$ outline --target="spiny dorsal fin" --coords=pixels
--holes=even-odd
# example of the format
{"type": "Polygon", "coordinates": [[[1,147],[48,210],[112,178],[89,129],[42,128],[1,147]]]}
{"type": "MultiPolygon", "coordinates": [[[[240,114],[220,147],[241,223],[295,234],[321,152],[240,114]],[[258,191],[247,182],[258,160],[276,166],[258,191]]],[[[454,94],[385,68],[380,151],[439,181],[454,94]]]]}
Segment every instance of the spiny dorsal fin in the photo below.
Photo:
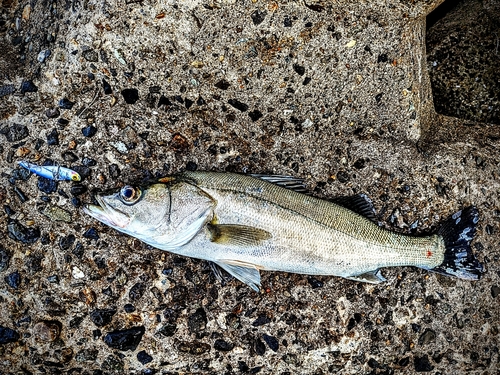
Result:
{"type": "Polygon", "coordinates": [[[255,246],[259,245],[264,241],[272,237],[271,233],[261,229],[243,225],[223,224],[208,224],[207,227],[211,235],[211,241],[220,244],[236,246],[255,246]]]}
{"type": "Polygon", "coordinates": [[[256,174],[249,174],[253,177],[272,183],[281,187],[301,193],[309,193],[306,187],[303,179],[298,178],[291,176],[270,175],[256,174]]]}
{"type": "Polygon", "coordinates": [[[373,204],[371,200],[364,194],[360,194],[352,196],[344,196],[331,199],[329,200],[332,202],[350,210],[368,219],[377,224],[379,224],[373,204]]]}

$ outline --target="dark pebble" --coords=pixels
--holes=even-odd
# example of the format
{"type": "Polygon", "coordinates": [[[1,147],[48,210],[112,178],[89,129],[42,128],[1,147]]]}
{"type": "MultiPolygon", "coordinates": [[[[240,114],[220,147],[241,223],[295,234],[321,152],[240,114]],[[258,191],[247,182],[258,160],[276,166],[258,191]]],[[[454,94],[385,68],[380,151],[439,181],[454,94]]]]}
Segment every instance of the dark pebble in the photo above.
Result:
{"type": "Polygon", "coordinates": [[[97,129],[96,127],[92,125],[85,126],[87,127],[82,128],[82,132],[83,136],[88,137],[92,137],[97,133],[97,129]]]}
{"type": "Polygon", "coordinates": [[[181,104],[184,104],[184,99],[181,97],[183,96],[177,95],[173,97],[175,98],[174,99],[181,104]]]}
{"type": "Polygon", "coordinates": [[[137,353],[137,359],[141,364],[145,365],[150,362],[153,361],[153,357],[148,354],[147,353],[147,352],[143,350],[137,353]]]}
{"type": "Polygon", "coordinates": [[[18,289],[21,283],[21,277],[18,271],[14,271],[5,277],[4,279],[8,286],[9,286],[14,289],[18,289]]]}
{"type": "Polygon", "coordinates": [[[248,105],[239,101],[235,99],[229,99],[228,101],[228,105],[229,104],[240,111],[243,112],[248,110],[248,105]]]}
{"type": "Polygon", "coordinates": [[[415,371],[418,372],[429,372],[433,370],[434,368],[429,361],[428,355],[426,354],[420,357],[416,356],[414,358],[414,363],[415,371]]]}
{"type": "Polygon", "coordinates": [[[8,205],[4,205],[3,208],[4,208],[4,212],[5,212],[7,216],[13,216],[16,212],[8,205]]]}
{"type": "Polygon", "coordinates": [[[260,119],[263,115],[259,110],[256,110],[249,112],[249,116],[251,119],[251,120],[255,122],[256,121],[260,119]]]}
{"type": "Polygon", "coordinates": [[[190,316],[188,320],[188,326],[192,334],[193,333],[197,333],[203,330],[205,330],[207,322],[207,318],[205,310],[201,307],[195,311],[195,313],[190,316]]]}
{"type": "Polygon", "coordinates": [[[214,343],[214,349],[221,351],[230,351],[233,349],[234,345],[222,339],[217,339],[214,343]]]}
{"type": "Polygon", "coordinates": [[[14,189],[14,191],[17,196],[21,202],[22,203],[26,202],[28,199],[28,197],[26,195],[19,187],[15,186],[14,189]]]}
{"type": "Polygon", "coordinates": [[[102,83],[103,89],[105,94],[108,95],[112,94],[112,89],[109,83],[104,79],[102,79],[102,83]]]}
{"type": "Polygon", "coordinates": [[[45,233],[41,236],[40,240],[42,245],[47,245],[51,243],[50,236],[46,233],[45,233]]]}
{"type": "Polygon", "coordinates": [[[134,351],[137,347],[140,342],[145,331],[144,326],[140,326],[127,329],[123,330],[119,330],[108,333],[104,338],[104,342],[110,347],[116,349],[124,351],[129,350],[134,351]]]}
{"type": "Polygon", "coordinates": [[[197,98],[196,104],[199,106],[201,106],[206,104],[206,102],[201,96],[197,98]]]}
{"type": "Polygon", "coordinates": [[[18,341],[20,337],[17,331],[14,330],[0,325],[0,344],[5,344],[18,341]]]}
{"type": "Polygon", "coordinates": [[[210,345],[198,341],[194,341],[192,342],[180,342],[177,348],[179,351],[195,355],[200,355],[210,350],[210,345]]]}
{"type": "Polygon", "coordinates": [[[383,93],[380,93],[376,95],[375,98],[376,102],[379,103],[380,103],[381,99],[382,99],[383,93]]]}
{"type": "Polygon", "coordinates": [[[130,313],[134,312],[135,311],[136,311],[135,307],[131,304],[128,304],[124,305],[124,308],[125,312],[130,313]]]}
{"type": "Polygon", "coordinates": [[[58,182],[54,180],[49,179],[42,177],[38,177],[38,179],[37,186],[40,191],[46,194],[50,194],[56,192],[58,187],[58,182]]]}
{"type": "Polygon", "coordinates": [[[402,358],[398,361],[398,365],[404,367],[405,367],[409,364],[410,360],[410,358],[408,357],[404,357],[402,358]]]}
{"type": "Polygon", "coordinates": [[[75,103],[76,102],[72,102],[66,98],[62,98],[64,99],[59,100],[58,104],[60,108],[65,109],[71,110],[73,107],[75,103]]]}
{"type": "Polygon", "coordinates": [[[134,285],[131,288],[129,292],[129,298],[133,301],[140,299],[143,296],[146,289],[146,285],[143,283],[139,282],[134,285]]]}
{"type": "Polygon", "coordinates": [[[308,277],[308,283],[311,285],[312,289],[320,288],[324,286],[323,282],[320,281],[313,277],[308,277]]]}
{"type": "Polygon", "coordinates": [[[38,87],[31,81],[29,80],[27,80],[22,82],[20,90],[22,94],[24,94],[28,92],[36,92],[38,91],[38,87]]]}
{"type": "Polygon", "coordinates": [[[384,63],[388,61],[388,57],[387,54],[383,53],[385,54],[380,54],[377,59],[377,61],[378,63],[383,62],[384,62],[384,63]]]}
{"type": "Polygon", "coordinates": [[[4,127],[0,129],[0,134],[3,134],[9,142],[17,142],[29,136],[29,132],[27,127],[25,125],[19,124],[14,124],[10,126],[4,126],[4,127]]]}
{"type": "Polygon", "coordinates": [[[86,239],[97,240],[99,239],[99,235],[97,231],[93,226],[86,231],[84,232],[83,237],[88,238],[86,239]]]}
{"type": "Polygon", "coordinates": [[[270,336],[266,334],[263,334],[263,338],[269,347],[269,348],[275,352],[277,352],[277,351],[279,347],[279,343],[277,339],[273,336],[270,336]]]}
{"type": "Polygon", "coordinates": [[[78,158],[73,152],[69,151],[65,151],[62,155],[64,161],[69,162],[74,162],[78,160],[78,158]]]}
{"type": "Polygon", "coordinates": [[[302,84],[305,85],[309,84],[311,82],[311,78],[309,77],[305,77],[302,84]]]}
{"type": "Polygon", "coordinates": [[[268,12],[264,11],[255,10],[251,15],[252,20],[254,25],[256,26],[262,23],[264,20],[268,12]]]}
{"type": "Polygon", "coordinates": [[[16,91],[15,86],[11,84],[7,84],[9,85],[0,86],[0,98],[6,96],[10,95],[16,91]]]}
{"type": "Polygon", "coordinates": [[[93,80],[95,79],[95,75],[93,73],[89,72],[88,74],[87,72],[87,78],[88,76],[89,80],[93,80]]]}
{"type": "Polygon", "coordinates": [[[337,174],[337,180],[342,183],[344,183],[348,182],[350,178],[347,172],[343,171],[339,171],[337,174]]]}
{"type": "Polygon", "coordinates": [[[162,105],[169,106],[172,104],[168,98],[163,95],[159,98],[158,105],[158,107],[161,107],[162,105]]]}
{"type": "Polygon", "coordinates": [[[71,198],[71,204],[75,207],[77,208],[81,207],[81,203],[82,204],[80,199],[76,197],[72,197],[74,198],[71,198]]]}
{"type": "Polygon", "coordinates": [[[73,234],[70,234],[66,236],[60,238],[59,243],[60,248],[64,251],[68,250],[72,247],[74,243],[76,238],[73,234]]]}
{"type": "Polygon", "coordinates": [[[195,162],[189,161],[186,165],[186,170],[191,171],[196,171],[197,167],[197,164],[195,162]]]}
{"type": "Polygon", "coordinates": [[[84,317],[82,316],[76,316],[70,320],[69,323],[69,327],[71,328],[75,328],[79,327],[81,323],[84,319],[84,317]]]}
{"type": "Polygon", "coordinates": [[[5,270],[9,267],[11,257],[11,253],[0,244],[0,272],[4,271],[5,270]]]}
{"type": "Polygon", "coordinates": [[[195,102],[187,98],[185,100],[185,104],[184,102],[186,109],[189,109],[194,103],[195,102]]]}
{"type": "Polygon", "coordinates": [[[75,247],[72,251],[72,254],[76,256],[79,260],[80,259],[82,258],[84,253],[84,249],[83,245],[79,242],[78,241],[75,247]]]}
{"type": "Polygon", "coordinates": [[[45,115],[49,118],[56,118],[60,116],[60,112],[58,108],[50,108],[45,111],[45,115]]]}
{"type": "Polygon", "coordinates": [[[47,279],[50,283],[59,283],[59,277],[56,275],[50,275],[52,276],[48,276],[47,279]]]}
{"type": "Polygon", "coordinates": [[[259,355],[264,355],[266,350],[265,344],[259,339],[258,338],[254,341],[253,346],[253,348],[256,354],[259,355]]]}
{"type": "Polygon", "coordinates": [[[88,167],[92,167],[97,165],[97,163],[95,159],[87,158],[89,157],[84,157],[82,160],[82,164],[88,167]]]}
{"type": "Polygon", "coordinates": [[[303,66],[296,64],[294,64],[293,67],[294,71],[301,76],[303,76],[305,73],[305,68],[303,66]]]}
{"type": "Polygon", "coordinates": [[[30,274],[34,274],[41,271],[43,269],[42,264],[43,257],[40,255],[29,255],[25,260],[25,266],[28,271],[30,274]]]}
{"type": "Polygon", "coordinates": [[[108,171],[111,178],[115,179],[119,177],[121,172],[117,164],[111,164],[110,166],[109,164],[108,171]]]}
{"type": "Polygon", "coordinates": [[[230,83],[227,81],[223,79],[215,83],[215,88],[216,87],[222,90],[226,90],[230,87],[230,83]]]}
{"type": "Polygon", "coordinates": [[[87,187],[85,185],[81,184],[73,184],[70,190],[71,194],[74,196],[82,195],[83,194],[87,191],[87,187]]]}
{"type": "Polygon", "coordinates": [[[260,326],[270,323],[272,321],[265,315],[260,315],[251,325],[255,327],[260,326]]]}
{"type": "Polygon", "coordinates": [[[91,171],[87,166],[83,165],[76,165],[78,166],[73,166],[72,169],[79,174],[82,180],[84,180],[89,177],[90,177],[91,171]]]}
{"type": "Polygon", "coordinates": [[[134,104],[139,100],[139,96],[138,91],[137,89],[123,89],[121,93],[124,99],[127,104],[134,104]]]}
{"type": "Polygon", "coordinates": [[[284,19],[283,23],[284,27],[292,27],[292,21],[290,17],[289,16],[285,16],[284,19]]]}
{"type": "Polygon", "coordinates": [[[436,337],[436,335],[434,331],[430,329],[426,329],[419,338],[418,341],[419,345],[425,345],[434,341],[435,341],[436,337]]]}
{"type": "Polygon", "coordinates": [[[97,62],[98,60],[98,54],[95,50],[89,49],[88,50],[82,51],[82,57],[86,60],[90,62],[97,62]]]}
{"type": "Polygon", "coordinates": [[[157,333],[165,337],[170,337],[174,335],[177,329],[177,325],[174,323],[168,323],[159,329],[157,333]]]}
{"type": "Polygon", "coordinates": [[[12,171],[11,177],[15,180],[24,181],[28,179],[30,177],[31,173],[30,171],[24,168],[19,168],[12,171]]]}
{"type": "Polygon", "coordinates": [[[59,135],[57,129],[53,128],[51,132],[46,135],[47,141],[48,146],[59,145],[59,135]]]}
{"type": "Polygon", "coordinates": [[[59,118],[57,122],[59,125],[64,126],[68,125],[69,124],[69,120],[63,118],[59,118]]]}
{"type": "MultiPolygon", "coordinates": [[[[491,294],[493,298],[496,298],[500,293],[500,287],[496,285],[492,285],[494,286],[491,286],[491,294]]],[[[1,272],[1,267],[0,270],[1,272]]]]}
{"type": "Polygon", "coordinates": [[[90,313],[90,318],[93,323],[97,326],[100,327],[104,326],[108,324],[112,321],[112,317],[116,314],[117,310],[115,309],[96,309],[90,313]]]}
{"type": "Polygon", "coordinates": [[[13,46],[17,46],[21,44],[23,39],[21,35],[20,37],[19,35],[12,38],[12,42],[13,46]]]}
{"type": "Polygon", "coordinates": [[[21,242],[27,244],[31,244],[37,241],[40,236],[40,232],[39,228],[33,227],[26,227],[22,225],[16,220],[11,220],[8,224],[9,237],[13,239],[21,242]]]}

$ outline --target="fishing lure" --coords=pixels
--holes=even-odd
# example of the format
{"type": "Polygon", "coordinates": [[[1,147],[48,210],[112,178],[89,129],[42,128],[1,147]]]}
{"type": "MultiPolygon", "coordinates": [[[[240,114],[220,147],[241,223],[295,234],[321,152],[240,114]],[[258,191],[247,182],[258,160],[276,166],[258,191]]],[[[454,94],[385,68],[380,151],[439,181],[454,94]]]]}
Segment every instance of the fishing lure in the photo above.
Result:
{"type": "Polygon", "coordinates": [[[17,163],[22,167],[27,169],[31,172],[37,175],[48,179],[55,180],[81,181],[81,177],[77,172],[65,167],[57,166],[41,166],[25,161],[21,161],[17,163]]]}

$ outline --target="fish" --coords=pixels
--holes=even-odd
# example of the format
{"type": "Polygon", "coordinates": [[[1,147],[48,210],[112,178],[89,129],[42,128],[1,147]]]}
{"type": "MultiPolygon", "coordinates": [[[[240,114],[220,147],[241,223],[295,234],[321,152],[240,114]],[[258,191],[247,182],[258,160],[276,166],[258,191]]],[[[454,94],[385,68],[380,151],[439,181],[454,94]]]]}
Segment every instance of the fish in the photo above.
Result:
{"type": "Polygon", "coordinates": [[[25,161],[19,161],[18,164],[22,167],[39,176],[49,179],[56,180],[81,181],[81,176],[75,171],[68,168],[63,167],[59,166],[42,166],[38,165],[25,161]]]}
{"type": "Polygon", "coordinates": [[[304,194],[304,186],[301,180],[290,177],[195,171],[186,172],[158,179],[146,187],[127,185],[115,192],[96,194],[96,204],[85,204],[83,211],[95,219],[121,232],[134,237],[158,249],[184,256],[210,261],[256,291],[261,287],[260,271],[278,271],[303,274],[337,276],[352,280],[376,284],[386,281],[379,269],[386,267],[412,266],[468,280],[479,280],[485,269],[473,254],[470,244],[473,239],[479,219],[478,209],[472,206],[456,212],[440,226],[437,232],[429,235],[415,236],[394,232],[378,225],[371,201],[364,195],[327,200],[304,194]]]}

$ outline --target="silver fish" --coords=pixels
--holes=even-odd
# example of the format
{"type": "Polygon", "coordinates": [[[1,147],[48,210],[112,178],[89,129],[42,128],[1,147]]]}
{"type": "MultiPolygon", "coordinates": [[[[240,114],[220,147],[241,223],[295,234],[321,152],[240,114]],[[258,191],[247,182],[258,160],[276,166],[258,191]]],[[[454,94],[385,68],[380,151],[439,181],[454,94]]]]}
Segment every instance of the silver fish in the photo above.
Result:
{"type": "Polygon", "coordinates": [[[473,255],[470,246],[478,219],[478,209],[469,207],[452,215],[435,234],[419,237],[400,234],[382,228],[364,216],[374,216],[371,202],[362,196],[339,199],[334,203],[297,192],[289,188],[303,190],[299,180],[288,177],[257,177],[228,173],[202,172],[186,172],[165,178],[146,188],[126,186],[114,194],[95,196],[99,205],[85,205],[84,212],[119,231],[135,237],[156,248],[185,256],[211,261],[257,291],[260,284],[260,270],[281,271],[313,275],[333,275],[364,282],[377,283],[386,281],[378,270],[383,267],[414,266],[444,274],[477,281],[484,269],[473,255]]]}
{"type": "Polygon", "coordinates": [[[31,172],[39,176],[53,180],[58,180],[81,181],[81,176],[77,172],[68,168],[57,166],[42,166],[38,165],[25,161],[19,161],[18,164],[22,167],[27,169],[31,172]]]}

